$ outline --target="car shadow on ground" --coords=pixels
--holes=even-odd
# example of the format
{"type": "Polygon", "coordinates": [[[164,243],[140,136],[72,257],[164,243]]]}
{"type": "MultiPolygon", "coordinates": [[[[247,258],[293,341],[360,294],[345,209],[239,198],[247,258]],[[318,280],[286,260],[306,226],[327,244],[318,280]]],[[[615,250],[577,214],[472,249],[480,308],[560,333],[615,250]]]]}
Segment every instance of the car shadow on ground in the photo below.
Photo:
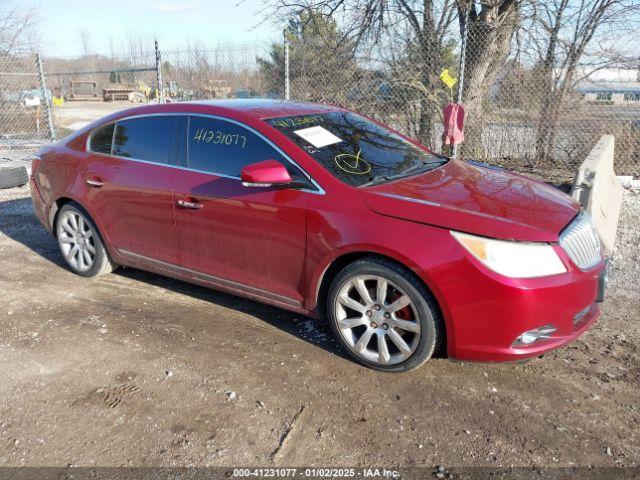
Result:
{"type": "Polygon", "coordinates": [[[128,267],[115,270],[117,275],[165,289],[219,306],[247,314],[257,318],[283,331],[299,338],[311,344],[350,361],[353,360],[339,348],[326,321],[291,312],[237,296],[142,270],[128,267]]]}
{"type": "Polygon", "coordinates": [[[33,205],[30,198],[20,198],[0,201],[0,232],[15,241],[20,243],[48,261],[58,266],[66,265],[55,241],[40,223],[35,215],[33,211],[33,205]]]}
{"type": "MultiPolygon", "coordinates": [[[[156,286],[227,308],[251,315],[275,327],[342,358],[352,361],[350,357],[340,349],[334,339],[326,322],[314,319],[239,297],[149,272],[127,267],[116,270],[115,275],[156,286]]],[[[30,198],[20,198],[0,202],[0,233],[25,246],[41,257],[58,267],[67,268],[66,264],[53,237],[48,233],[35,216],[30,198]]]]}

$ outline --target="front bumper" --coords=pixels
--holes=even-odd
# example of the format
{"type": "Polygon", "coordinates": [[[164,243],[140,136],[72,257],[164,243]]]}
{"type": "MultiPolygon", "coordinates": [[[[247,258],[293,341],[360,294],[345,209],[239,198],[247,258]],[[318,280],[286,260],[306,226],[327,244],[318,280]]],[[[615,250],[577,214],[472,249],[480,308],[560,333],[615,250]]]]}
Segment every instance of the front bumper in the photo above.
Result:
{"type": "MultiPolygon", "coordinates": [[[[439,287],[439,297],[446,323],[448,355],[456,360],[501,362],[515,361],[538,356],[573,341],[591,326],[599,318],[600,309],[596,301],[605,282],[604,260],[587,272],[572,268],[567,273],[547,277],[527,279],[511,279],[499,276],[467,255],[456,264],[453,271],[441,270],[432,278],[439,287]],[[555,332],[526,346],[515,341],[521,334],[548,325],[554,326],[555,332]]],[[[562,254],[565,265],[570,261],[562,254]]]]}
{"type": "Polygon", "coordinates": [[[514,359],[516,360],[538,356],[572,342],[589,328],[598,319],[600,312],[599,306],[595,303],[588,307],[583,311],[578,313],[574,318],[579,317],[574,322],[573,328],[564,328],[562,332],[558,331],[546,339],[539,341],[527,346],[512,346],[506,354],[511,358],[506,358],[507,360],[514,359]]]}

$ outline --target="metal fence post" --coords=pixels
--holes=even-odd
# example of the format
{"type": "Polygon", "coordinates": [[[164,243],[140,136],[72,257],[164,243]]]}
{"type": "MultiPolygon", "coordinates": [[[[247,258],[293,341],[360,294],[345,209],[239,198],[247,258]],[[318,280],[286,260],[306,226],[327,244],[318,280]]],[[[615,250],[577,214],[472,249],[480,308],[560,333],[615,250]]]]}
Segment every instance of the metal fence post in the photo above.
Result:
{"type": "Polygon", "coordinates": [[[163,83],[162,72],[162,68],[161,53],[159,49],[157,38],[155,41],[155,51],[156,71],[157,77],[158,99],[159,103],[164,103],[165,99],[164,98],[163,83]]]}
{"type": "Polygon", "coordinates": [[[49,100],[47,94],[46,81],[44,72],[43,65],[40,55],[36,53],[36,64],[42,99],[43,104],[49,132],[49,137],[52,142],[56,140],[56,136],[54,127],[50,101],[49,100]]]}
{"type": "MultiPolygon", "coordinates": [[[[459,69],[459,79],[456,99],[456,103],[460,104],[462,101],[464,82],[464,73],[466,62],[466,55],[468,31],[469,7],[467,7],[465,11],[465,16],[463,22],[461,46],[459,69]]],[[[452,157],[456,157],[458,148],[458,144],[454,143],[452,150],[452,157]]]]}
{"type": "Polygon", "coordinates": [[[289,41],[286,27],[283,32],[284,38],[284,45],[285,79],[285,100],[290,100],[290,62],[289,41]]]}

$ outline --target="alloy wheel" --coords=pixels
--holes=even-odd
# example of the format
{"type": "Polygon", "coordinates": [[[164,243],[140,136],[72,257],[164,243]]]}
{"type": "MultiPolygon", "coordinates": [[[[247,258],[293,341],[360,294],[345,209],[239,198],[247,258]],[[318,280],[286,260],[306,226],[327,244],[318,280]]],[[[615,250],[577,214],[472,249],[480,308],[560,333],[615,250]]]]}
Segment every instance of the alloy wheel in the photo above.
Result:
{"type": "Polygon", "coordinates": [[[348,279],[340,289],[335,301],[336,317],[338,329],[348,346],[357,356],[380,365],[391,365],[405,362],[416,350],[420,340],[421,324],[417,309],[408,294],[390,280],[377,275],[356,275],[348,279]]]}
{"type": "Polygon", "coordinates": [[[57,236],[61,251],[66,260],[72,268],[81,272],[85,272],[91,269],[95,263],[96,255],[96,247],[94,233],[90,224],[82,215],[75,211],[71,210],[66,210],[59,215],[57,236]]]}

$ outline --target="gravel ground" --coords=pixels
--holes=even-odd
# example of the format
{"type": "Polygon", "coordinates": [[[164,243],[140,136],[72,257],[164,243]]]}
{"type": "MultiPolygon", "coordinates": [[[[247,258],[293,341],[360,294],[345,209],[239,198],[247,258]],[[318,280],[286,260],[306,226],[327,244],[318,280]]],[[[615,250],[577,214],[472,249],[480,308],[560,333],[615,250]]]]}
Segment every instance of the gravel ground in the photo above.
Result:
{"type": "Polygon", "coordinates": [[[637,299],[640,294],[640,186],[625,190],[620,218],[617,233],[614,256],[611,266],[612,270],[611,280],[613,289],[619,294],[637,299]]]}
{"type": "Polygon", "coordinates": [[[342,356],[322,323],[253,302],[128,268],[97,279],[85,279],[66,271],[54,241],[35,220],[26,188],[0,191],[0,466],[231,466],[235,465],[398,466],[640,466],[640,386],[638,260],[640,195],[626,193],[611,287],[600,322],[573,344],[525,364],[469,364],[437,357],[415,372],[399,375],[382,374],[363,368],[342,356]]]}

